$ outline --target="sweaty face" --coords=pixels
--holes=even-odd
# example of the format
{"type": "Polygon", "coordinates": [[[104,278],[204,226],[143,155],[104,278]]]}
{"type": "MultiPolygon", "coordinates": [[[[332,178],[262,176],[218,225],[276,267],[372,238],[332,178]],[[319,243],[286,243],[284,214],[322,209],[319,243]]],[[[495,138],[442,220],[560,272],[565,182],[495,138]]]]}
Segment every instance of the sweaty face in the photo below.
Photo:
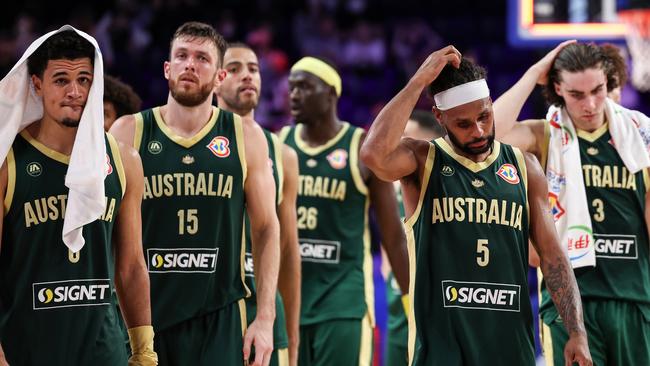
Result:
{"type": "Polygon", "coordinates": [[[258,105],[259,95],[261,88],[261,79],[259,71],[258,59],[252,50],[245,48],[229,48],[224,55],[224,67],[227,73],[224,79],[217,88],[217,94],[219,98],[219,102],[225,107],[240,114],[247,114],[258,105]]]}
{"type": "Polygon", "coordinates": [[[606,77],[604,71],[599,68],[593,68],[578,72],[560,71],[560,83],[555,84],[555,92],[564,99],[567,111],[576,127],[588,131],[592,131],[600,127],[604,122],[604,114],[605,102],[607,94],[606,83],[606,77]]]}
{"type": "Polygon", "coordinates": [[[470,159],[491,150],[494,144],[495,132],[495,126],[493,118],[492,105],[490,97],[479,100],[462,105],[443,112],[438,112],[438,117],[447,130],[449,138],[454,146],[470,159]]]}
{"type": "Polygon", "coordinates": [[[78,127],[88,96],[93,79],[93,67],[89,58],[82,58],[73,60],[49,60],[41,79],[33,74],[32,79],[37,94],[43,98],[44,117],[51,119],[67,127],[78,127]]]}
{"type": "Polygon", "coordinates": [[[290,74],[288,79],[289,85],[290,101],[291,113],[297,123],[308,123],[328,113],[332,106],[331,92],[333,92],[333,88],[311,73],[303,71],[295,71],[290,74]]]}
{"type": "Polygon", "coordinates": [[[198,105],[206,101],[211,95],[214,88],[218,69],[218,51],[214,43],[204,38],[179,38],[173,41],[170,60],[164,63],[165,76],[168,80],[169,89],[172,96],[178,103],[184,106],[190,107],[198,105]]]}

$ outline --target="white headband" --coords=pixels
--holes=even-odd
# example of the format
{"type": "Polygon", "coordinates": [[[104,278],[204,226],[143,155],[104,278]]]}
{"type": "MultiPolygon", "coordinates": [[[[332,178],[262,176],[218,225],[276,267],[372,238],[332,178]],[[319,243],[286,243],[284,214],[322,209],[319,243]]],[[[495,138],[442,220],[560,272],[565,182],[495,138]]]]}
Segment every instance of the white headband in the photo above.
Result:
{"type": "Polygon", "coordinates": [[[434,98],[436,106],[439,110],[444,111],[471,102],[485,98],[489,96],[489,89],[485,80],[486,79],[480,79],[453,87],[444,91],[438,93],[434,95],[434,98]]]}

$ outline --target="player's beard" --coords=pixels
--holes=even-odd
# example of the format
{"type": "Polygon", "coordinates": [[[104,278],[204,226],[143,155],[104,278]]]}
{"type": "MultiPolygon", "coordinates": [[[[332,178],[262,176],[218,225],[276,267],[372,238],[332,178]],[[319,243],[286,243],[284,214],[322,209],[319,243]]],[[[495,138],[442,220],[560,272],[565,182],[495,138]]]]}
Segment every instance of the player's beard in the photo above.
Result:
{"type": "Polygon", "coordinates": [[[244,101],[240,96],[240,92],[238,89],[233,96],[227,95],[222,95],[223,100],[230,110],[236,111],[243,114],[242,115],[246,114],[252,110],[257,107],[259,100],[259,96],[255,98],[250,98],[244,101]]]}
{"type": "Polygon", "coordinates": [[[493,126],[491,134],[482,138],[476,139],[465,144],[461,144],[451,131],[447,130],[447,133],[450,139],[454,146],[463,152],[470,155],[477,155],[482,154],[492,149],[494,143],[495,135],[495,124],[493,126]],[[487,143],[485,146],[478,148],[472,148],[468,145],[483,141],[487,139],[487,143]]]}
{"type": "Polygon", "coordinates": [[[63,126],[71,128],[76,128],[79,126],[80,120],[76,120],[71,118],[64,118],[64,119],[60,121],[63,126]]]}
{"type": "Polygon", "coordinates": [[[189,92],[177,87],[176,81],[170,78],[168,81],[168,85],[172,96],[178,103],[186,107],[193,107],[201,104],[207,100],[207,98],[211,96],[213,92],[214,78],[209,82],[200,86],[199,90],[195,92],[189,92]]]}

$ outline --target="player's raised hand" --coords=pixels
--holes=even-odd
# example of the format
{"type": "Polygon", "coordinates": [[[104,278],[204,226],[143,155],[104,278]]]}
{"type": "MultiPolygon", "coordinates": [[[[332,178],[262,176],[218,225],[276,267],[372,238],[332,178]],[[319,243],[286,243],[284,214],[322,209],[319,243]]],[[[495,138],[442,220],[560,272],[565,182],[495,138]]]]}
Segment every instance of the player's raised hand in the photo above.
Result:
{"type": "Polygon", "coordinates": [[[411,80],[416,82],[423,87],[430,84],[434,80],[435,80],[445,66],[449,64],[457,68],[459,67],[462,55],[452,44],[446,47],[430,54],[413,76],[411,80]]]}
{"type": "Polygon", "coordinates": [[[592,366],[593,362],[589,350],[588,345],[587,338],[586,334],[581,334],[577,335],[574,335],[570,337],[565,346],[564,352],[565,362],[565,366],[571,366],[576,363],[580,366],[592,366]]]}
{"type": "Polygon", "coordinates": [[[555,59],[560,51],[565,47],[576,42],[575,38],[574,40],[568,40],[561,43],[548,53],[541,59],[529,69],[533,70],[538,73],[537,84],[544,85],[548,84],[548,74],[552,66],[555,59]]]}
{"type": "Polygon", "coordinates": [[[258,316],[254,320],[247,329],[244,339],[243,355],[244,357],[245,365],[256,366],[268,366],[271,358],[271,354],[273,350],[273,320],[260,319],[258,316]],[[254,347],[254,354],[251,358],[251,348],[254,347]]]}

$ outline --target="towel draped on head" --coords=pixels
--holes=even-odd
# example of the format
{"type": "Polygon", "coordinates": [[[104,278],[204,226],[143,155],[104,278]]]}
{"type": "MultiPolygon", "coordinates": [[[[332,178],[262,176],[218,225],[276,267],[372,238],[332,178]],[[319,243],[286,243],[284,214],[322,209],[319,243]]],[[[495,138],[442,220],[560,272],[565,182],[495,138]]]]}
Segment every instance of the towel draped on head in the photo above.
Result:
{"type": "Polygon", "coordinates": [[[43,109],[42,98],[36,94],[27,67],[27,60],[48,38],[60,32],[72,30],[90,42],[95,47],[93,80],[77,131],[65,179],[65,185],[69,188],[62,237],[64,243],[73,252],[78,252],[83,246],[85,241],[82,235],[83,226],[98,219],[105,211],[105,203],[104,180],[106,176],[106,150],[103,126],[103,68],[101,52],[97,43],[93,37],[66,24],[57,30],[47,33],[32,43],[14,67],[0,82],[0,113],[3,117],[0,127],[0,160],[4,161],[17,134],[29,125],[43,117],[43,109]]]}

